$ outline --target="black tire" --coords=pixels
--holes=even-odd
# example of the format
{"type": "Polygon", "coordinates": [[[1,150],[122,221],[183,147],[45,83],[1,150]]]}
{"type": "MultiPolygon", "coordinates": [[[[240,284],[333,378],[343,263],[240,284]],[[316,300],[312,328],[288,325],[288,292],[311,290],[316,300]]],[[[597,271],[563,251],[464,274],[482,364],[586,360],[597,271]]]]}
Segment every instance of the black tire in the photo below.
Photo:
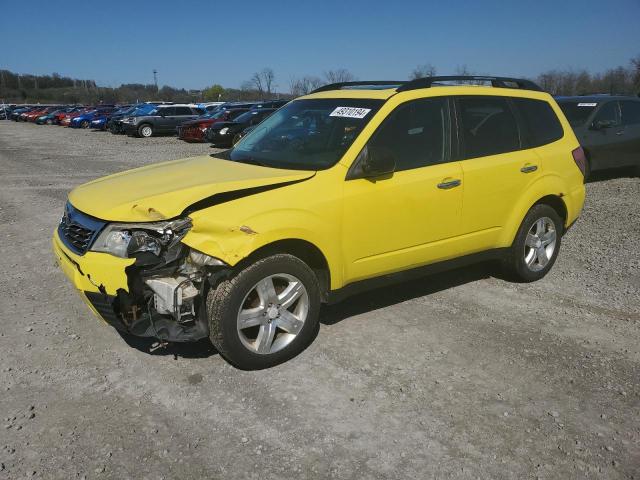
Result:
{"type": "Polygon", "coordinates": [[[231,146],[235,146],[242,138],[242,136],[241,134],[237,134],[233,137],[231,146]]]}
{"type": "Polygon", "coordinates": [[[86,120],[85,120],[81,122],[80,127],[84,129],[88,128],[90,124],[90,122],[86,120]]]}
{"type": "Polygon", "coordinates": [[[144,138],[148,138],[153,136],[153,128],[150,124],[146,123],[139,125],[137,132],[138,136],[144,138]]]}
{"type": "Polygon", "coordinates": [[[215,290],[211,288],[207,297],[207,308],[210,330],[210,339],[221,355],[235,367],[246,370],[254,370],[268,368],[286,361],[297,355],[309,345],[318,332],[320,304],[320,289],[317,277],[305,263],[296,257],[288,254],[277,254],[259,260],[236,273],[235,275],[219,284],[215,290]],[[296,277],[304,286],[308,295],[308,313],[301,330],[291,342],[283,348],[273,353],[258,354],[243,344],[237,326],[238,313],[246,297],[261,280],[276,274],[287,274],[296,277]]]}
{"type": "Polygon", "coordinates": [[[521,224],[512,245],[508,250],[502,260],[502,269],[507,278],[513,281],[522,282],[531,282],[536,281],[544,277],[550,270],[555,262],[559,252],[561,244],[561,240],[564,229],[563,223],[561,218],[554,208],[546,204],[537,204],[532,207],[527,214],[521,224]],[[525,260],[525,249],[527,236],[537,221],[545,218],[550,219],[553,223],[556,232],[555,245],[553,253],[544,267],[538,270],[534,270],[529,266],[525,260]]]}

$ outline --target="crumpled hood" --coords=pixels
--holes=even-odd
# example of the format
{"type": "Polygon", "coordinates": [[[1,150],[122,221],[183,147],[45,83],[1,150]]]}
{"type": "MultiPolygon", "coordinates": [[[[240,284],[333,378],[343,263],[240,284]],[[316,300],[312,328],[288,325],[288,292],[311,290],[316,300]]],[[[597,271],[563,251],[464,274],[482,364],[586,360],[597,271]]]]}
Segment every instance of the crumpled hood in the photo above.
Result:
{"type": "Polygon", "coordinates": [[[312,177],[316,172],[310,171],[276,169],[240,163],[212,157],[208,155],[156,164],[127,171],[95,180],[75,188],[69,195],[69,200],[75,208],[87,214],[103,220],[127,222],[146,222],[174,218],[194,204],[217,194],[304,180],[312,177]]]}

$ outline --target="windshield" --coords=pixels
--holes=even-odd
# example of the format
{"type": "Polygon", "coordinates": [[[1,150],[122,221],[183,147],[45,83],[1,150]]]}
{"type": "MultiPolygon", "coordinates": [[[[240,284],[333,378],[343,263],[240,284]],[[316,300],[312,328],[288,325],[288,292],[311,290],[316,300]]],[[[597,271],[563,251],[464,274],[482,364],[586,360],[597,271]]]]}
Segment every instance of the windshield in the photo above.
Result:
{"type": "Polygon", "coordinates": [[[598,104],[595,102],[581,102],[573,101],[569,102],[565,101],[563,102],[559,102],[559,105],[566,117],[572,127],[576,127],[583,126],[593,111],[594,111],[598,104]]]}
{"type": "Polygon", "coordinates": [[[256,117],[259,113],[255,111],[249,111],[251,112],[246,112],[236,117],[233,121],[239,123],[245,123],[251,121],[251,119],[256,117]]]}
{"type": "Polygon", "coordinates": [[[314,99],[293,101],[275,112],[261,123],[238,143],[229,153],[229,158],[234,161],[257,164],[270,167],[305,170],[320,170],[329,168],[339,161],[342,156],[384,102],[379,99],[314,99]]]}

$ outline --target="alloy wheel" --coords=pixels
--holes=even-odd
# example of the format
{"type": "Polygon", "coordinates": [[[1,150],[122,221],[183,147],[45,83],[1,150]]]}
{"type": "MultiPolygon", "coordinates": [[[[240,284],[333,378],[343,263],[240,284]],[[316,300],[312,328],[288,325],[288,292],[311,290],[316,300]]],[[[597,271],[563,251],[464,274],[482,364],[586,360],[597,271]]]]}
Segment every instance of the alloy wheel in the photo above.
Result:
{"type": "Polygon", "coordinates": [[[271,354],[283,349],[293,341],[301,331],[308,316],[310,303],[308,293],[302,282],[292,275],[282,273],[269,276],[261,280],[252,287],[243,300],[237,315],[237,330],[242,344],[252,352],[260,354],[271,354]]]}
{"type": "Polygon", "coordinates": [[[525,263],[529,269],[536,272],[544,269],[552,258],[555,251],[557,240],[557,234],[554,222],[548,217],[541,217],[531,227],[526,237],[524,251],[524,257],[525,263]]]}

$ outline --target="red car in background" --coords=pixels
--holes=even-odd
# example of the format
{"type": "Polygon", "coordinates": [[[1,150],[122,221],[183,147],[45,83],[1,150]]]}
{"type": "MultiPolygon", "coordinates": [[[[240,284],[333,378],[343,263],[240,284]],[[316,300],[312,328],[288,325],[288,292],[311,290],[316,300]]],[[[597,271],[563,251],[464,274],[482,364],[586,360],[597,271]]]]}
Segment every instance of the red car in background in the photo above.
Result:
{"type": "Polygon", "coordinates": [[[90,110],[90,108],[82,107],[77,110],[70,112],[62,114],[58,118],[58,125],[65,126],[69,126],[71,122],[71,119],[76,117],[90,110]]]}
{"type": "Polygon", "coordinates": [[[59,108],[58,106],[52,106],[48,107],[45,107],[41,109],[31,111],[26,115],[25,115],[23,119],[24,121],[35,122],[37,118],[43,115],[45,115],[59,108]]]}
{"type": "Polygon", "coordinates": [[[221,110],[210,114],[206,114],[194,120],[184,123],[178,127],[178,138],[190,143],[201,143],[205,141],[204,135],[206,130],[212,125],[219,122],[231,121],[243,113],[249,111],[249,108],[229,108],[231,109],[221,110]]]}
{"type": "Polygon", "coordinates": [[[41,106],[43,107],[37,107],[28,111],[25,112],[19,115],[18,120],[19,121],[29,121],[31,115],[37,115],[47,107],[41,106]]]}

